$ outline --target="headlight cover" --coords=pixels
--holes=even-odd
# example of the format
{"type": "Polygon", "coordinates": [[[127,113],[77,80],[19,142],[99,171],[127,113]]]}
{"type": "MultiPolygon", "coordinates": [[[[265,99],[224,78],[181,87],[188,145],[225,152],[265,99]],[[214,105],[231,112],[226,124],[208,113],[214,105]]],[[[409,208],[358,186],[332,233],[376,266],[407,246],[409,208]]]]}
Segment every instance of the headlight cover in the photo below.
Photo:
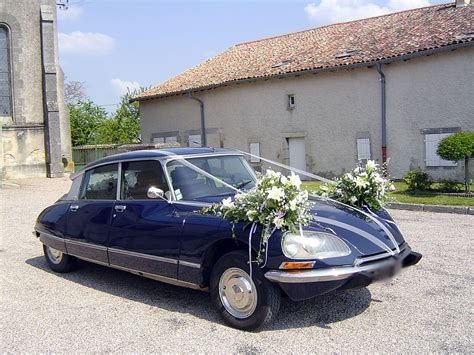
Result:
{"type": "Polygon", "coordinates": [[[282,249],[285,256],[292,259],[323,259],[347,256],[352,252],[345,242],[335,235],[323,232],[310,231],[304,230],[302,237],[300,234],[286,233],[282,239],[282,249]]]}

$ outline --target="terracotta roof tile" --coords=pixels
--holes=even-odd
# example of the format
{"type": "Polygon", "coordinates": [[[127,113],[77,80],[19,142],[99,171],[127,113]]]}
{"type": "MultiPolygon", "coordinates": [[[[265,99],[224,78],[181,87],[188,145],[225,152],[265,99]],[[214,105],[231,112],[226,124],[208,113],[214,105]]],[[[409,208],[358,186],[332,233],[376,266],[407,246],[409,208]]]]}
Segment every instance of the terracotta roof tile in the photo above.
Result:
{"type": "Polygon", "coordinates": [[[474,6],[456,7],[452,4],[445,4],[411,10],[360,20],[330,25],[308,30],[236,45],[206,61],[137,96],[137,100],[165,96],[207,88],[214,87],[241,80],[256,79],[312,70],[322,70],[355,65],[396,58],[415,53],[467,42],[474,44],[473,32],[474,6]]]}

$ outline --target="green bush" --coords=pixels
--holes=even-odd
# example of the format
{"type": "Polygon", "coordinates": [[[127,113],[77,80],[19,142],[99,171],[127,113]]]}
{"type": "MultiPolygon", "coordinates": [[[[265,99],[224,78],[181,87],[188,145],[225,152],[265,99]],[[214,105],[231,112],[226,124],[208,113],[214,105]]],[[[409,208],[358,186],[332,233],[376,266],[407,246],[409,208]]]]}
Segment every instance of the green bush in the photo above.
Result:
{"type": "Polygon", "coordinates": [[[454,192],[458,192],[462,190],[462,189],[459,183],[453,180],[445,179],[440,182],[440,190],[443,192],[449,192],[447,193],[454,192]]]}
{"type": "Polygon", "coordinates": [[[421,191],[425,191],[429,189],[432,183],[432,180],[428,173],[423,172],[418,166],[418,168],[411,170],[405,175],[403,179],[408,186],[408,191],[412,191],[416,192],[421,191]]]}
{"type": "Polygon", "coordinates": [[[465,191],[468,192],[469,190],[469,184],[470,180],[469,175],[469,159],[474,157],[474,132],[459,132],[445,138],[441,140],[438,146],[437,153],[443,159],[455,161],[464,160],[465,164],[465,177],[464,181],[465,187],[465,191]]]}
{"type": "Polygon", "coordinates": [[[462,160],[466,158],[472,158],[474,155],[474,132],[459,132],[442,139],[438,146],[437,152],[440,157],[447,160],[457,161],[462,160]]]}

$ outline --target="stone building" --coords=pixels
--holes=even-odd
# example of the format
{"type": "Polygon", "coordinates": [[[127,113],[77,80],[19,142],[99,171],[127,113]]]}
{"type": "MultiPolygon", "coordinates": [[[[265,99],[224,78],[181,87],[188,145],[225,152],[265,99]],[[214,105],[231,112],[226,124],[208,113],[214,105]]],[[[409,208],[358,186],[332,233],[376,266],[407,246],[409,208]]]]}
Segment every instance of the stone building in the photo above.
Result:
{"type": "Polygon", "coordinates": [[[43,176],[60,177],[71,161],[71,152],[69,119],[64,100],[63,74],[58,62],[58,50],[56,4],[55,0],[1,0],[0,5],[0,121],[1,125],[0,146],[0,179],[43,176]]]}
{"type": "Polygon", "coordinates": [[[389,174],[399,179],[410,169],[421,167],[436,179],[448,178],[462,180],[464,163],[444,161],[436,153],[437,144],[444,136],[460,130],[474,130],[474,7],[469,0],[459,0],[448,4],[425,7],[382,16],[336,24],[236,45],[199,65],[139,95],[143,142],[177,141],[186,146],[200,145],[204,141],[201,126],[201,107],[203,111],[206,145],[240,148],[320,175],[333,176],[353,168],[359,160],[374,159],[379,162],[390,159],[389,174]]]}

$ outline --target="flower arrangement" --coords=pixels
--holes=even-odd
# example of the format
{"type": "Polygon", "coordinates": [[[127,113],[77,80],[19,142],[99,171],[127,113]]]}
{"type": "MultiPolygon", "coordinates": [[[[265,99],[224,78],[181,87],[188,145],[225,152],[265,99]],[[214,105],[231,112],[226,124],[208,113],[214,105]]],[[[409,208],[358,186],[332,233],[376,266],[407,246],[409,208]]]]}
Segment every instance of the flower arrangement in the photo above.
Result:
{"type": "Polygon", "coordinates": [[[261,236],[259,252],[257,256],[257,262],[261,264],[262,260],[261,255],[264,250],[269,238],[276,229],[294,232],[298,232],[298,225],[308,225],[312,219],[312,215],[309,212],[312,203],[308,200],[308,192],[301,189],[301,181],[298,175],[292,174],[289,176],[285,176],[278,172],[267,170],[265,174],[258,174],[257,179],[256,186],[249,191],[237,193],[234,198],[230,197],[217,204],[205,208],[200,212],[207,213],[216,214],[231,221],[234,227],[239,222],[257,223],[263,225],[263,230],[261,236]]]}
{"type": "Polygon", "coordinates": [[[318,194],[324,197],[331,198],[343,203],[357,207],[361,207],[366,206],[374,210],[380,210],[390,199],[388,192],[396,189],[389,178],[384,178],[381,167],[373,161],[369,160],[364,167],[360,165],[351,172],[345,174],[331,183],[327,183],[321,186],[318,194]]]}

